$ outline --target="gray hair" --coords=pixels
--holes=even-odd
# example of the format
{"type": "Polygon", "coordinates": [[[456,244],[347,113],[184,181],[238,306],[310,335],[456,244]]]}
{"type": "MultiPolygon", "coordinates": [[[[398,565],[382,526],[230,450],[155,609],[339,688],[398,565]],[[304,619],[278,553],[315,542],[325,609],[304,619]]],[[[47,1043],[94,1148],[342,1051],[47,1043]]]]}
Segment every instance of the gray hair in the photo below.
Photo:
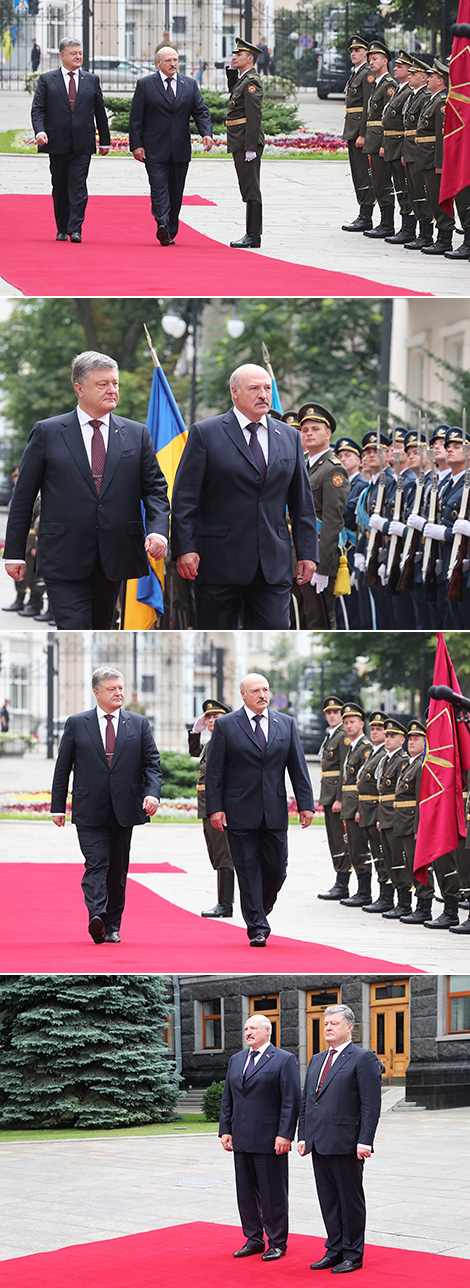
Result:
{"type": "Polygon", "coordinates": [[[59,46],[59,53],[63,53],[67,48],[72,47],[82,47],[82,42],[79,38],[68,37],[61,40],[59,46]]]}
{"type": "Polygon", "coordinates": [[[124,679],[122,672],[115,668],[108,666],[100,666],[94,669],[92,676],[92,686],[93,690],[98,689],[105,680],[117,678],[124,679]]]}
{"type": "Polygon", "coordinates": [[[93,370],[106,369],[114,369],[118,370],[118,365],[116,361],[107,355],[94,351],[86,351],[75,356],[72,362],[72,383],[81,383],[88,378],[90,374],[93,370]]]}
{"type": "Polygon", "coordinates": [[[242,694],[247,692],[247,682],[251,679],[260,679],[264,681],[269,687],[269,683],[265,677],[259,673],[249,673],[240,681],[240,691],[242,694]]]}
{"type": "Polygon", "coordinates": [[[262,1026],[267,1032],[270,1037],[272,1029],[272,1024],[270,1019],[266,1016],[255,1012],[248,1017],[249,1020],[256,1019],[260,1021],[262,1026]]]}
{"type": "Polygon", "coordinates": [[[270,379],[269,374],[264,368],[254,363],[245,363],[235,369],[229,380],[230,392],[233,386],[238,394],[240,393],[243,373],[250,368],[261,372],[270,379]]]}
{"type": "Polygon", "coordinates": [[[355,1016],[352,1010],[349,1006],[342,1004],[333,1004],[335,1005],[328,1006],[324,1012],[324,1015],[331,1013],[341,1013],[343,1016],[347,1024],[355,1025],[355,1016]]]}
{"type": "Polygon", "coordinates": [[[158,47],[155,51],[155,62],[157,63],[160,59],[161,54],[171,50],[173,52],[179,57],[177,49],[172,45],[169,44],[158,47]]]}

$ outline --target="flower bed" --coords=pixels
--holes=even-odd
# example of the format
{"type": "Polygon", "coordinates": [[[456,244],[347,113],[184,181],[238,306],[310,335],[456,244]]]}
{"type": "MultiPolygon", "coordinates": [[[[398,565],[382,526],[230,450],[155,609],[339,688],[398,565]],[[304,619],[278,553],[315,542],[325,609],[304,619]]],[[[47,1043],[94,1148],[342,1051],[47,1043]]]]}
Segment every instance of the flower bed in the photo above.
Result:
{"type": "MultiPolygon", "coordinates": [[[[267,136],[263,157],[335,159],[342,159],[347,153],[347,144],[338,135],[331,133],[311,132],[304,128],[289,135],[267,136]]],[[[214,138],[214,145],[209,153],[204,152],[200,138],[192,137],[192,156],[198,158],[227,157],[226,135],[219,135],[214,138]]],[[[15,146],[19,152],[31,153],[37,150],[32,131],[19,131],[16,137],[15,146]]],[[[129,157],[129,143],[127,134],[112,133],[110,155],[124,155],[129,157]]]]}
{"type": "MultiPolygon", "coordinates": [[[[50,818],[50,812],[51,794],[49,790],[41,792],[6,792],[0,793],[0,816],[6,819],[22,819],[26,821],[42,818],[50,818]]],[[[162,798],[156,818],[162,820],[178,820],[182,822],[186,822],[197,818],[197,797],[180,797],[173,800],[162,798]]],[[[295,819],[297,815],[297,805],[294,797],[289,797],[288,802],[289,819],[295,819]]],[[[67,797],[66,816],[71,818],[71,794],[67,797]]]]}

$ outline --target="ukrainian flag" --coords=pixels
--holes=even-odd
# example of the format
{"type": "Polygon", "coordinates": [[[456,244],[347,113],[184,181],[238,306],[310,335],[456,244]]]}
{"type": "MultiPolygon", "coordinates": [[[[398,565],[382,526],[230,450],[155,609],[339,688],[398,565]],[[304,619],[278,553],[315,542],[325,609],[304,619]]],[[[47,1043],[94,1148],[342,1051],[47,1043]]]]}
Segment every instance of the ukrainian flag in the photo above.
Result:
{"type": "Polygon", "coordinates": [[[282,415],[283,410],[281,401],[280,396],[278,390],[277,383],[273,375],[272,377],[271,396],[271,406],[273,410],[278,411],[282,415]]]}
{"type": "MultiPolygon", "coordinates": [[[[175,475],[187,438],[187,430],[162,367],[158,364],[154,368],[153,378],[148,410],[147,425],[153,441],[158,462],[167,481],[170,504],[175,475]]],[[[148,630],[163,613],[164,559],[157,561],[149,558],[149,572],[145,577],[126,582],[126,590],[122,629],[129,630],[148,630]]]]}

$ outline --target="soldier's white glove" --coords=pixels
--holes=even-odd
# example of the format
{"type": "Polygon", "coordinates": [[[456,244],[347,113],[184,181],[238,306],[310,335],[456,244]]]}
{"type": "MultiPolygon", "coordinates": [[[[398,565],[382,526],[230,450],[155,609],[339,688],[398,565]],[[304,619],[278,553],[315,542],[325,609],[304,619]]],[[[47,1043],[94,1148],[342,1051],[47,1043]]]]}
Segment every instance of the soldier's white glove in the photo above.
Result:
{"type": "Polygon", "coordinates": [[[470,536],[470,522],[467,520],[458,518],[454,523],[452,530],[453,535],[462,535],[468,537],[470,536]]]}
{"type": "Polygon", "coordinates": [[[387,566],[385,562],[384,562],[378,566],[378,576],[381,582],[384,587],[387,579],[387,566]]]}
{"type": "Polygon", "coordinates": [[[445,541],[445,536],[446,530],[445,526],[427,522],[424,528],[423,534],[424,538],[431,538],[443,542],[445,541]]]}
{"type": "Polygon", "coordinates": [[[387,522],[386,518],[380,515],[376,514],[372,514],[370,521],[370,526],[376,530],[382,533],[384,527],[387,522]]]}
{"type": "Polygon", "coordinates": [[[408,516],[407,523],[409,527],[411,527],[419,532],[422,532],[426,524],[426,519],[418,514],[413,512],[408,516]]]}
{"type": "Polygon", "coordinates": [[[398,520],[392,520],[389,527],[389,534],[399,537],[402,537],[406,529],[407,525],[402,522],[398,520]]]}
{"type": "Polygon", "coordinates": [[[249,162],[256,158],[256,152],[250,151],[246,151],[245,154],[245,161],[249,162]]]}
{"type": "Polygon", "coordinates": [[[365,555],[359,551],[354,554],[354,567],[360,572],[364,572],[365,568],[365,555]]]}
{"type": "Polygon", "coordinates": [[[350,585],[351,589],[359,590],[359,583],[358,578],[356,572],[355,572],[351,575],[350,580],[350,585]]]}
{"type": "Polygon", "coordinates": [[[323,592],[327,588],[329,577],[315,572],[311,580],[311,585],[316,589],[316,593],[319,594],[323,592]]]}

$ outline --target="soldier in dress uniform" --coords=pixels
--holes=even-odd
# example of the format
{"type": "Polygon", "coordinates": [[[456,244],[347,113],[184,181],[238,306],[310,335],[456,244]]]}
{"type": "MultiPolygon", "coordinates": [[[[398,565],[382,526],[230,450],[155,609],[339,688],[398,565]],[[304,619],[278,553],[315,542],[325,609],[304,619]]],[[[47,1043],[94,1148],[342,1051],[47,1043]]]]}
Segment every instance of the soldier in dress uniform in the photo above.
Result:
{"type": "Polygon", "coordinates": [[[449,76],[448,65],[435,57],[428,79],[428,89],[431,96],[423,108],[418,121],[416,135],[417,167],[422,173],[433,216],[438,230],[437,240],[431,244],[422,248],[422,253],[429,255],[444,255],[447,250],[452,250],[452,237],[455,224],[453,216],[440,206],[439,201],[441,178],[443,163],[443,143],[445,108],[449,76]]]}
{"type": "Polygon", "coordinates": [[[321,787],[319,804],[323,806],[328,843],[335,873],[335,883],[327,892],[318,894],[318,898],[325,900],[339,900],[348,894],[350,865],[343,822],[341,818],[342,772],[344,762],[350,742],[346,734],[341,714],[343,703],[336,695],[330,695],[324,701],[323,710],[329,727],[320,749],[321,773],[321,787]]]}
{"type": "Polygon", "coordinates": [[[233,917],[234,883],[234,869],[226,830],[219,832],[213,828],[206,814],[205,789],[206,759],[211,735],[217,718],[230,712],[232,708],[213,698],[204,700],[202,707],[203,715],[196,720],[192,730],[188,732],[189,754],[194,757],[199,757],[199,770],[197,786],[198,815],[203,821],[203,830],[210,861],[217,874],[217,902],[214,907],[201,913],[202,917],[233,917]],[[202,743],[201,734],[205,729],[210,736],[202,743]]]}
{"type": "Polygon", "coordinates": [[[262,220],[262,201],[260,185],[260,168],[265,139],[261,124],[262,118],[263,84],[255,66],[259,53],[259,48],[237,37],[233,56],[236,67],[226,69],[230,94],[227,116],[227,151],[232,153],[242,199],[246,206],[246,232],[243,237],[230,243],[234,248],[258,248],[261,244],[262,220]]]}
{"type": "Polygon", "coordinates": [[[404,132],[403,110],[412,91],[409,82],[409,74],[413,59],[407,51],[399,50],[393,74],[394,79],[397,83],[394,94],[386,102],[382,118],[383,126],[383,146],[381,153],[389,168],[402,219],[401,227],[399,231],[386,237],[385,241],[391,244],[403,244],[414,236],[416,225],[407,188],[404,167],[402,163],[404,132]]]}
{"type": "MultiPolygon", "coordinates": [[[[388,598],[385,594],[383,584],[379,577],[376,587],[364,588],[364,578],[367,548],[372,516],[377,513],[377,497],[380,478],[380,464],[376,429],[366,432],[362,439],[362,463],[365,470],[370,471],[370,482],[360,497],[357,508],[358,528],[358,538],[354,560],[359,586],[359,598],[361,625],[362,629],[369,629],[371,625],[379,629],[387,629],[390,625],[390,614],[388,598]]],[[[392,519],[392,510],[396,487],[396,480],[392,470],[387,463],[390,440],[382,433],[380,441],[384,456],[385,493],[380,516],[383,521],[392,519]]],[[[383,559],[385,559],[385,547],[383,547],[383,559]]],[[[373,525],[379,530],[381,525],[373,525]]]]}
{"type": "MultiPolygon", "coordinates": [[[[346,502],[343,521],[343,529],[346,539],[345,549],[347,557],[351,583],[351,593],[348,599],[347,610],[349,629],[360,629],[360,619],[357,587],[353,581],[354,573],[354,556],[357,540],[357,527],[356,506],[359,497],[367,486],[367,479],[360,472],[362,449],[354,439],[344,436],[331,445],[348,474],[350,489],[346,502]]],[[[337,610],[337,622],[339,628],[342,624],[341,617],[337,610]]]]}
{"type": "Polygon", "coordinates": [[[345,120],[343,134],[343,139],[347,142],[352,179],[359,207],[359,214],[355,220],[342,226],[343,231],[362,232],[372,228],[372,214],[374,202],[374,195],[369,158],[364,147],[369,97],[374,83],[374,76],[367,60],[368,41],[359,35],[353,35],[349,42],[350,55],[353,69],[346,85],[345,120]]]}
{"type": "Polygon", "coordinates": [[[342,780],[342,800],[341,817],[346,823],[346,829],[349,857],[358,879],[358,890],[351,896],[341,898],[340,902],[345,906],[360,907],[370,903],[371,895],[371,860],[364,830],[356,820],[358,805],[358,795],[357,776],[364,763],[368,760],[372,751],[372,744],[364,734],[365,713],[359,705],[352,701],[344,704],[341,713],[347,737],[350,741],[343,767],[342,780]]]}
{"type": "Polygon", "coordinates": [[[419,223],[419,233],[403,244],[406,249],[420,250],[425,246],[431,245],[433,240],[432,221],[432,209],[427,195],[422,172],[417,169],[417,156],[416,133],[419,117],[424,106],[430,96],[427,84],[429,68],[425,62],[413,54],[409,77],[409,81],[412,91],[405,105],[404,114],[404,127],[403,160],[408,191],[414,216],[419,223]]]}
{"type": "Polygon", "coordinates": [[[347,472],[330,446],[331,433],[336,429],[336,422],[332,414],[317,402],[310,402],[301,407],[298,417],[307,470],[314,500],[319,536],[319,560],[311,583],[301,587],[304,610],[305,625],[307,629],[336,629],[336,614],[334,590],[340,555],[339,537],[343,527],[344,510],[349,491],[349,481],[347,472]]]}
{"type": "Polygon", "coordinates": [[[364,910],[373,913],[381,913],[393,905],[393,886],[388,876],[384,860],[380,835],[377,825],[379,794],[378,796],[378,773],[385,754],[385,740],[384,727],[386,716],[382,710],[372,711],[369,717],[370,738],[374,749],[357,775],[358,797],[358,806],[355,818],[357,822],[364,831],[374,862],[379,885],[379,896],[375,901],[364,905],[364,910]]]}
{"type": "Polygon", "coordinates": [[[376,79],[370,95],[364,149],[368,154],[370,159],[374,192],[381,214],[380,223],[374,228],[364,231],[364,236],[374,239],[382,239],[394,233],[394,190],[389,168],[380,152],[383,147],[383,131],[382,116],[386,105],[395,93],[395,83],[388,70],[388,63],[392,54],[381,40],[373,40],[369,46],[368,55],[369,65],[376,79]]]}
{"type": "Polygon", "coordinates": [[[423,530],[423,539],[431,537],[435,545],[435,561],[437,604],[440,617],[440,623],[444,628],[463,629],[462,605],[457,601],[449,602],[446,598],[449,585],[447,576],[454,534],[454,526],[458,517],[464,483],[465,465],[465,454],[463,448],[463,433],[461,427],[450,427],[444,441],[451,473],[445,480],[440,497],[440,522],[427,522],[423,530]]]}
{"type": "Polygon", "coordinates": [[[431,915],[432,901],[434,893],[434,885],[431,868],[428,869],[426,887],[415,878],[413,869],[418,819],[419,796],[422,766],[425,749],[426,729],[420,720],[414,718],[408,724],[407,733],[408,763],[398,776],[395,791],[392,851],[394,857],[393,862],[398,864],[403,855],[410,884],[414,886],[417,899],[417,905],[414,911],[409,910],[400,917],[400,921],[406,924],[424,924],[431,915]]]}
{"type": "Polygon", "coordinates": [[[391,906],[381,914],[388,919],[400,918],[403,914],[411,909],[411,881],[408,876],[404,857],[401,853],[397,856],[393,849],[394,802],[397,779],[409,763],[409,758],[404,746],[406,734],[406,729],[400,722],[391,717],[386,717],[384,728],[386,754],[382,762],[378,779],[379,802],[378,811],[378,825],[387,875],[393,886],[398,892],[398,904],[394,908],[392,896],[391,906]]]}

